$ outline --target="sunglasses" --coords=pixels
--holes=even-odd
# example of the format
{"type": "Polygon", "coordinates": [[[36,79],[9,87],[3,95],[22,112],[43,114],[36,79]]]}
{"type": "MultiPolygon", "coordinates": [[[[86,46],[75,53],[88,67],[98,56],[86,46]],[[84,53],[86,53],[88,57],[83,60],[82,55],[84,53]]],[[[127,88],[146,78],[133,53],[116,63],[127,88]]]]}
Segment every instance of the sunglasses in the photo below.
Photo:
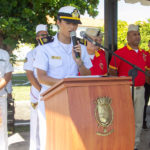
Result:
{"type": "Polygon", "coordinates": [[[42,36],[48,36],[48,34],[39,34],[38,37],[40,36],[44,37],[42,36]]]}

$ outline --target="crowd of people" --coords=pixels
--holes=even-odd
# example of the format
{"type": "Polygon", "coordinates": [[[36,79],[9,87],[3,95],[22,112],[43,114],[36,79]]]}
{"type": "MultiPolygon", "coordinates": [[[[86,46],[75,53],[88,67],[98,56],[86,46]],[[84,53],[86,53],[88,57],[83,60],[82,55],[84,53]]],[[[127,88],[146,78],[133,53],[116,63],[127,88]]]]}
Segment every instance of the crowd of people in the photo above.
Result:
{"type": "MultiPolygon", "coordinates": [[[[57,23],[59,30],[57,34],[53,37],[49,35],[46,25],[42,24],[37,25],[36,30],[36,38],[38,45],[31,51],[27,54],[26,59],[24,65],[24,69],[29,80],[31,84],[31,89],[30,93],[31,101],[30,133],[30,150],[45,150],[46,146],[46,124],[45,107],[44,102],[39,95],[45,91],[60,80],[69,76],[76,76],[80,75],[84,76],[91,75],[98,75],[105,76],[109,75],[116,76],[129,76],[128,73],[133,67],[115,56],[112,56],[108,69],[105,53],[105,51],[89,41],[83,42],[79,39],[77,40],[77,44],[73,45],[70,33],[77,30],[79,24],[81,24],[80,13],[77,8],[70,6],[66,6],[59,9],[57,19],[57,23]],[[80,57],[75,57],[78,52],[80,57]]],[[[146,74],[142,73],[145,72],[150,73],[150,51],[146,52],[145,50],[140,49],[139,45],[141,38],[138,26],[133,24],[129,25],[127,35],[127,44],[122,48],[115,51],[116,54],[127,60],[131,63],[139,67],[144,72],[138,71],[137,77],[135,78],[134,93],[134,101],[135,127],[136,131],[135,142],[135,150],[137,150],[140,142],[140,136],[142,128],[146,128],[146,106],[147,108],[150,92],[150,77],[146,74]]],[[[10,82],[13,69],[9,61],[9,57],[8,53],[4,50],[0,49],[0,150],[8,150],[7,141],[7,96],[6,87],[8,82],[10,82]]],[[[85,32],[92,40],[96,42],[101,44],[103,36],[103,33],[99,29],[95,28],[87,28],[85,32]]],[[[150,47],[150,40],[149,42],[149,49],[150,47]]]]}

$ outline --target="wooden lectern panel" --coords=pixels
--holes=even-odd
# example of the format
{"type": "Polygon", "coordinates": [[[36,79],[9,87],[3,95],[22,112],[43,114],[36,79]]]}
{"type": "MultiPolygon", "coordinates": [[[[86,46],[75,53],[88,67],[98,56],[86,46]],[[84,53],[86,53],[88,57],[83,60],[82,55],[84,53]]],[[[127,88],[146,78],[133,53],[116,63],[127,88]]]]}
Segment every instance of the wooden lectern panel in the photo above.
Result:
{"type": "Polygon", "coordinates": [[[134,139],[135,135],[134,118],[133,105],[132,105],[130,85],[131,83],[127,77],[120,78],[116,77],[107,77],[105,78],[95,78],[65,79],[43,94],[45,102],[46,111],[47,129],[47,146],[46,150],[134,150],[134,139]],[[104,129],[102,126],[98,126],[95,113],[97,109],[96,100],[102,97],[109,97],[111,100],[110,106],[113,114],[112,123],[105,129],[106,131],[104,133],[104,129]],[[103,135],[99,135],[100,132],[103,135]]]}

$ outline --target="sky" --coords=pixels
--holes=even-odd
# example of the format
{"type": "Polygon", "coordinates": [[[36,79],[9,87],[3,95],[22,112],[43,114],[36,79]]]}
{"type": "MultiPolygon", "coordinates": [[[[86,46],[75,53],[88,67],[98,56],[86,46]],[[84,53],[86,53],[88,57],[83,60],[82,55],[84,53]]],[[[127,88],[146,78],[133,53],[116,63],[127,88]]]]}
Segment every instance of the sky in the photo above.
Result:
{"type": "MultiPolygon", "coordinates": [[[[137,21],[147,21],[147,19],[150,19],[150,6],[144,6],[139,3],[132,4],[126,3],[125,4],[124,0],[120,0],[119,2],[118,0],[118,19],[124,21],[128,22],[129,23],[135,23],[137,21]]],[[[98,19],[104,19],[104,0],[100,0],[100,3],[98,7],[99,11],[99,13],[97,17],[95,18],[98,19]]],[[[83,16],[87,17],[88,15],[86,14],[83,16]]]]}

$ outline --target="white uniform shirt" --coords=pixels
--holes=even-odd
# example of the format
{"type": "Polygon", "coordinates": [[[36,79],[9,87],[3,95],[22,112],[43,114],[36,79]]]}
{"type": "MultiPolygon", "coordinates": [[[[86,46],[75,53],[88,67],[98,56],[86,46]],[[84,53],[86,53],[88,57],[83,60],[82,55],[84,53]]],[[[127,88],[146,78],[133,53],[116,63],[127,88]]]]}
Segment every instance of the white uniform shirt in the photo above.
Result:
{"type": "MultiPolygon", "coordinates": [[[[50,43],[44,45],[38,48],[40,49],[37,52],[36,58],[33,66],[42,70],[46,71],[48,76],[53,77],[51,78],[61,79],[65,78],[69,76],[77,76],[78,74],[78,67],[72,56],[72,51],[73,43],[69,44],[64,44],[59,41],[56,34],[54,37],[54,41],[50,43]]],[[[86,68],[88,68],[88,69],[92,67],[92,64],[87,52],[86,47],[83,45],[81,45],[81,58],[86,68]]],[[[47,89],[48,87],[49,86],[42,85],[42,88],[41,93],[47,89]]]]}
{"type": "MultiPolygon", "coordinates": [[[[36,48],[28,52],[26,56],[26,62],[24,64],[24,70],[26,70],[33,71],[34,77],[37,78],[37,75],[36,70],[33,66],[34,60],[35,62],[35,57],[39,46],[36,47],[36,48]]],[[[31,93],[30,91],[31,96],[31,100],[34,104],[35,103],[38,101],[39,96],[39,92],[32,84],[31,89],[31,93]]]]}
{"type": "MultiPolygon", "coordinates": [[[[13,70],[13,68],[10,62],[9,61],[9,55],[7,51],[0,49],[0,79],[3,78],[6,73],[14,71],[13,70]]],[[[0,96],[2,96],[6,94],[7,93],[5,89],[6,88],[4,88],[0,90],[0,96]]]]}

